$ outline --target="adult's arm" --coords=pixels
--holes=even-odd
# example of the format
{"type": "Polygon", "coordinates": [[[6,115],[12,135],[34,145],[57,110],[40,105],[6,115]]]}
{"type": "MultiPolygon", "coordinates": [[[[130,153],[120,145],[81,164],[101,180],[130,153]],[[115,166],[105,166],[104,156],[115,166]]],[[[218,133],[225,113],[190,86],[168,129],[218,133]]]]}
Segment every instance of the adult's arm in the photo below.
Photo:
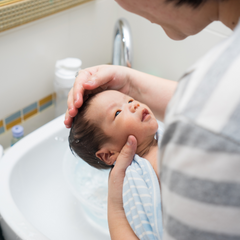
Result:
{"type": "Polygon", "coordinates": [[[173,81],[154,76],[129,68],[121,66],[105,65],[101,65],[81,70],[75,81],[74,86],[69,93],[68,100],[68,109],[65,116],[65,122],[66,127],[71,127],[72,119],[77,113],[77,109],[81,107],[85,96],[90,93],[94,93],[109,89],[118,90],[149,106],[155,115],[159,120],[163,120],[166,108],[175,90],[177,83],[173,81]]]}
{"type": "Polygon", "coordinates": [[[115,165],[113,169],[110,174],[109,180],[108,197],[108,221],[111,238],[113,240],[138,240],[138,238],[133,231],[126,218],[123,206],[122,195],[123,184],[126,168],[130,165],[135,153],[137,146],[137,142],[135,136],[129,136],[127,142],[121,151],[118,157],[115,165]]]}

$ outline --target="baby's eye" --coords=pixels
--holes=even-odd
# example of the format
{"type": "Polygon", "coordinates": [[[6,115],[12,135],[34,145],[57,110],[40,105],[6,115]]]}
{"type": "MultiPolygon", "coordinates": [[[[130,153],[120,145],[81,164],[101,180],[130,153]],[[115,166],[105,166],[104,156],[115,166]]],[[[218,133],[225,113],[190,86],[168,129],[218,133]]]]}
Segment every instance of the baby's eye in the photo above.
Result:
{"type": "Polygon", "coordinates": [[[121,110],[117,110],[119,111],[116,111],[115,116],[116,117],[120,114],[121,110]]]}
{"type": "Polygon", "coordinates": [[[129,100],[128,103],[132,103],[133,101],[134,100],[129,100]]]}

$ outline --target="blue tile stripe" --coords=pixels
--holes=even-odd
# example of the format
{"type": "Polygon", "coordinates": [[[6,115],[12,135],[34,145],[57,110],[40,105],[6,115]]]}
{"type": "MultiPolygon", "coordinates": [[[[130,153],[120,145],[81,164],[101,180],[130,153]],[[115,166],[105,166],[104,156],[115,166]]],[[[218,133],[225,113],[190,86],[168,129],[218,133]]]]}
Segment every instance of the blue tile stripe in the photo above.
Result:
{"type": "Polygon", "coordinates": [[[37,109],[37,102],[34,103],[28,106],[23,109],[23,115],[24,115],[34,110],[35,109],[37,109]]]}
{"type": "Polygon", "coordinates": [[[0,121],[0,134],[1,134],[9,130],[13,124],[17,124],[20,122],[25,121],[31,116],[53,105],[56,97],[55,95],[57,94],[53,93],[43,99],[40,100],[29,105],[21,110],[18,111],[12,114],[6,118],[1,120],[0,121]],[[41,103],[46,102],[43,104],[41,103]]]}
{"type": "Polygon", "coordinates": [[[0,134],[4,133],[5,131],[4,126],[0,127],[0,134]]]}
{"type": "Polygon", "coordinates": [[[15,113],[5,119],[5,124],[8,124],[13,121],[21,117],[21,111],[19,111],[15,113]]]}
{"type": "Polygon", "coordinates": [[[53,101],[52,100],[46,103],[41,106],[40,105],[39,111],[41,111],[52,105],[53,101]]]}

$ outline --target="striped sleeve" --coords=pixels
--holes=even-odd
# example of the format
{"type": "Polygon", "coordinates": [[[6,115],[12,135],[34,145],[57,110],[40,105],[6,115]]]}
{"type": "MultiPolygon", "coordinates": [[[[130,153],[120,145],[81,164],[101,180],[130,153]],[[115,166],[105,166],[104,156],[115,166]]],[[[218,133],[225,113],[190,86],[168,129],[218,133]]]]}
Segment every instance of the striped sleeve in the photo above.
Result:
{"type": "Polygon", "coordinates": [[[165,132],[161,143],[160,160],[160,174],[162,190],[162,196],[164,223],[164,239],[195,240],[201,239],[208,240],[234,240],[240,239],[240,26],[238,25],[232,36],[214,49],[189,71],[179,83],[178,89],[168,107],[165,122],[165,132]]]}

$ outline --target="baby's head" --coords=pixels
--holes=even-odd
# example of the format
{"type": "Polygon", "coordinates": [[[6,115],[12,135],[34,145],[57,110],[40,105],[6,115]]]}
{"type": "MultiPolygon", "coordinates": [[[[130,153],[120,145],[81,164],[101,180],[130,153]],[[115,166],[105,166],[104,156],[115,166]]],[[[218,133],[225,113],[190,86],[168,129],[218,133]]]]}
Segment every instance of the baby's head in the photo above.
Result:
{"type": "Polygon", "coordinates": [[[85,161],[92,166],[99,169],[104,169],[111,168],[116,160],[129,135],[135,135],[138,144],[137,153],[140,152],[147,147],[154,137],[158,127],[157,122],[152,112],[147,106],[120,92],[112,90],[108,90],[92,96],[88,99],[78,111],[78,113],[74,119],[69,138],[70,149],[85,161]]]}

